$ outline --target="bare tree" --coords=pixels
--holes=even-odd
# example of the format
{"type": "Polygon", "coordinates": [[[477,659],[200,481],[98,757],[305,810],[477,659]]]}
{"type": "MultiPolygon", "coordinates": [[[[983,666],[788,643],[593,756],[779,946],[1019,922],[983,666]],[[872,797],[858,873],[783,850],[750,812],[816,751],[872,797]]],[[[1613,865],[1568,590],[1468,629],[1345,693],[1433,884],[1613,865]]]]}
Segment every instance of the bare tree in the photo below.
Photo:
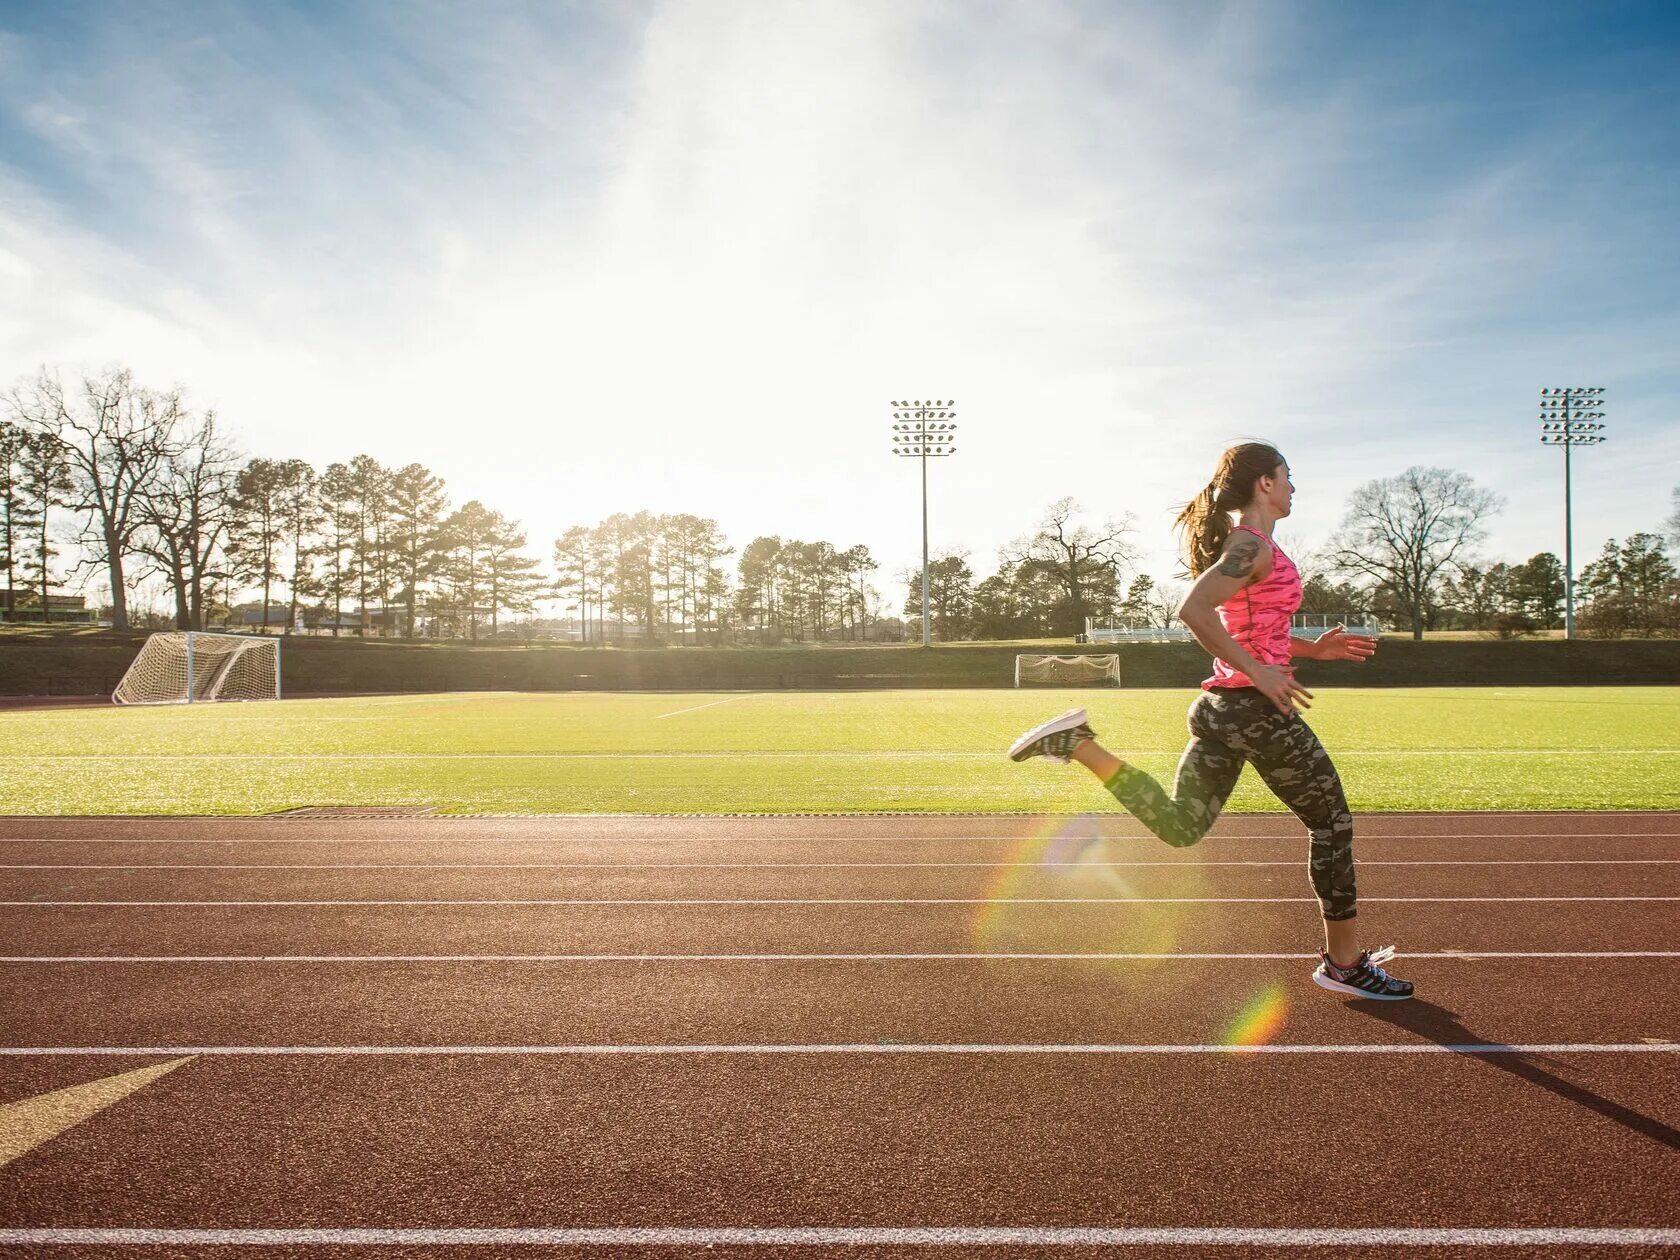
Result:
{"type": "Polygon", "coordinates": [[[1350,497],[1345,518],[1327,548],[1334,568],[1341,574],[1369,579],[1389,592],[1398,607],[1410,616],[1414,640],[1421,640],[1425,626],[1436,607],[1436,592],[1445,572],[1469,559],[1469,553],[1487,536],[1482,523],[1503,507],[1501,496],[1476,486],[1470,476],[1449,469],[1414,466],[1398,476],[1374,480],[1357,488],[1350,497]]]}
{"type": "Polygon", "coordinates": [[[175,448],[175,432],[182,411],[180,390],[161,393],[136,388],[128,369],[112,368],[99,375],[82,377],[80,398],[67,398],[58,376],[45,370],[32,382],[13,388],[5,399],[15,419],[33,430],[50,434],[64,451],[75,486],[69,505],[84,515],[81,539],[90,562],[107,568],[113,605],[113,627],[128,629],[125,559],[136,552],[135,537],[144,528],[143,495],[175,448]]]}
{"type": "Polygon", "coordinates": [[[146,528],[138,537],[138,549],[163,573],[175,597],[177,626],[181,629],[203,629],[206,590],[213,578],[227,576],[217,564],[231,524],[235,474],[240,456],[219,434],[215,412],[210,410],[186,432],[178,448],[170,454],[158,477],[142,491],[142,516],[146,528]]]}
{"type": "Polygon", "coordinates": [[[1676,486],[1672,492],[1672,509],[1664,524],[1663,529],[1670,541],[1680,548],[1680,486],[1676,486]]]}
{"type": "Polygon", "coordinates": [[[1136,564],[1136,551],[1125,539],[1133,531],[1130,516],[1118,521],[1111,519],[1096,528],[1077,521],[1081,508],[1072,498],[1063,498],[1050,506],[1035,532],[1003,549],[1004,563],[1037,570],[1052,579],[1065,597],[1062,631],[1071,636],[1084,630],[1088,614],[1109,611],[1117,600],[1119,572],[1136,564]]]}

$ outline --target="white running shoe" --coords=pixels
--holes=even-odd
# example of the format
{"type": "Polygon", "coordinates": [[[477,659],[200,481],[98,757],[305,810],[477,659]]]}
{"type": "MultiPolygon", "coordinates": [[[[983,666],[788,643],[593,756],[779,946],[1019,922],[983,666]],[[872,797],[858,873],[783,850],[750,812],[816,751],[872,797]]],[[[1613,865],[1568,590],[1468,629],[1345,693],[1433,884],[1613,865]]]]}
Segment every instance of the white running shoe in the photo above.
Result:
{"type": "Polygon", "coordinates": [[[1095,738],[1095,733],[1088,724],[1086,710],[1081,708],[1068,711],[1059,716],[1029,730],[1016,740],[1009,750],[1011,760],[1021,762],[1035,756],[1041,756],[1058,763],[1066,763],[1073,749],[1083,740],[1095,738]]]}
{"type": "Polygon", "coordinates": [[[1353,966],[1345,968],[1338,967],[1323,953],[1320,964],[1313,974],[1313,981],[1323,988],[1357,997],[1380,1000],[1404,1000],[1413,997],[1413,983],[1389,976],[1380,964],[1389,961],[1396,953],[1395,947],[1391,945],[1364,952],[1353,966]]]}

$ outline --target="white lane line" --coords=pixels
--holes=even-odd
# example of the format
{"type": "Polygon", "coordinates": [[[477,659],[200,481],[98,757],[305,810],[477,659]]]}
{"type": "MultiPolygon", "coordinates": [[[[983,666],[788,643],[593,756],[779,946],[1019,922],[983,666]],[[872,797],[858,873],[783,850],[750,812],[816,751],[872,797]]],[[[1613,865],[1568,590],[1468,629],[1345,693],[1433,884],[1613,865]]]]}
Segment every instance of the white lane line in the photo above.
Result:
{"type": "Polygon", "coordinates": [[[1199,1044],[1161,1044],[903,1043],[815,1044],[763,1043],[755,1044],[391,1045],[108,1046],[0,1047],[0,1056],[434,1056],[449,1055],[624,1056],[946,1054],[951,1055],[1207,1055],[1240,1056],[1250,1054],[1306,1055],[1327,1054],[1374,1055],[1448,1054],[1477,1055],[1589,1053],[1610,1054],[1680,1053],[1680,1043],[1560,1043],[1526,1044],[1429,1042],[1329,1044],[1274,1043],[1257,1045],[1199,1044]]]}
{"type": "MultiPolygon", "coordinates": [[[[467,751],[402,750],[343,752],[173,753],[154,752],[14,753],[0,758],[0,762],[172,762],[246,763],[254,760],[306,762],[418,761],[717,760],[851,760],[1002,761],[1002,750],[858,749],[808,749],[674,750],[633,750],[467,751]]],[[[1680,756],[1680,747],[1644,747],[1591,746],[1585,747],[1521,747],[1426,749],[1340,749],[1335,754],[1335,761],[1351,758],[1570,757],[1589,755],[1680,756]]],[[[751,698],[753,692],[653,716],[657,719],[673,717],[751,698]]],[[[1128,755],[1137,760],[1175,761],[1183,750],[1133,749],[1128,755]]]]}
{"type": "MultiPolygon", "coordinates": [[[[0,864],[0,870],[100,870],[123,871],[212,870],[656,870],[981,869],[1108,870],[1146,868],[1173,868],[1195,870],[1207,867],[1267,868],[1303,866],[1304,859],[1289,860],[1147,861],[1111,861],[1095,858],[1076,862],[867,862],[609,863],[307,863],[176,864],[170,863],[124,864],[0,864]]],[[[1680,865],[1680,859],[1538,859],[1356,860],[1357,867],[1652,865],[1680,865]]]]}
{"type": "MultiPolygon", "coordinates": [[[[761,693],[746,693],[703,704],[656,715],[658,719],[668,718],[698,711],[752,697],[761,693]]],[[[769,755],[814,755],[806,753],[802,754],[798,753],[792,754],[770,753],[769,755]]],[[[713,756],[728,756],[733,754],[721,753],[707,754],[713,756]]],[[[661,755],[680,756],[685,754],[656,754],[651,755],[661,755]]]]}
{"type": "MultiPolygon", "coordinates": [[[[1155,962],[1318,959],[1314,952],[1215,952],[1193,953],[1138,952],[998,952],[954,953],[923,952],[917,953],[599,954],[531,954],[235,955],[88,955],[0,956],[0,964],[233,964],[256,963],[497,963],[734,962],[1061,961],[1094,962],[1117,961],[1155,962]]],[[[1680,959],[1680,951],[1463,951],[1405,952],[1407,960],[1567,959],[1578,960],[1680,959]]]]}
{"type": "MultiPolygon", "coordinates": [[[[741,845],[862,843],[916,845],[967,843],[1025,844],[1050,842],[1051,836],[991,836],[977,835],[927,836],[883,834],[867,835],[747,835],[723,836],[670,836],[666,835],[574,837],[564,836],[511,837],[455,836],[326,836],[294,835],[233,838],[177,837],[0,837],[0,844],[168,845],[269,845],[287,847],[322,844],[378,845],[463,844],[551,845],[568,844],[599,845],[638,844],[658,845],[735,844],[741,845]]],[[[1561,833],[1539,832],[1385,833],[1356,829],[1358,841],[1367,844],[1393,840],[1453,843],[1469,840],[1513,840],[1529,845],[1559,840],[1600,839],[1656,840],[1680,838],[1680,832],[1630,832],[1602,831],[1561,833]]],[[[1274,833],[1210,834],[1202,843],[1215,844],[1232,841],[1293,842],[1305,832],[1298,828],[1274,833]]],[[[1137,833],[1096,838],[1109,843],[1161,844],[1154,835],[1137,833]]],[[[445,815],[421,819],[384,821],[435,822],[445,815]]],[[[329,823],[359,820],[325,818],[318,821],[329,823]]],[[[301,828],[294,822],[287,824],[289,830],[301,828]]]]}
{"type": "Polygon", "coordinates": [[[1326,1248],[1377,1247],[1492,1247],[1619,1246],[1658,1247],[1680,1245],[1680,1229],[1662,1227],[1294,1227],[1007,1226],[617,1227],[341,1228],[0,1228],[0,1245],[220,1246],[350,1246],[479,1247],[484,1245],[619,1248],[652,1247],[691,1249],[742,1246],[1094,1247],[1241,1246],[1326,1248]]]}
{"type": "MultiPolygon", "coordinates": [[[[0,901],[0,908],[79,908],[102,907],[142,908],[221,907],[417,907],[421,906],[556,907],[765,906],[845,906],[1199,904],[1318,904],[1314,897],[1048,897],[1040,898],[926,898],[904,899],[869,898],[601,899],[340,899],[304,900],[122,900],[0,901]]],[[[1680,896],[1632,895],[1623,896],[1563,895],[1549,896],[1361,897],[1361,903],[1400,903],[1423,904],[1453,903],[1680,902],[1680,896]]]]}

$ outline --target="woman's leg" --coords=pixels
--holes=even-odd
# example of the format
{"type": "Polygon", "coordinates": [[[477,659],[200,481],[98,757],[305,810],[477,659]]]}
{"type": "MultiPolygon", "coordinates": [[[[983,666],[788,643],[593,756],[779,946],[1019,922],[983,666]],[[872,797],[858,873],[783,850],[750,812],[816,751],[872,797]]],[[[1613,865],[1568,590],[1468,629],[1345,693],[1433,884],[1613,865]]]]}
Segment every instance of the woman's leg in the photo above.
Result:
{"type": "Polygon", "coordinates": [[[1244,757],[1219,739],[1219,703],[1203,695],[1192,706],[1189,717],[1192,737],[1180,759],[1171,798],[1151,776],[1119,759],[1091,739],[1078,744],[1069,755],[1092,771],[1123,806],[1170,846],[1183,847],[1195,844],[1211,829],[1240,774],[1244,757]]]}
{"type": "Polygon", "coordinates": [[[1299,715],[1285,716],[1274,711],[1248,731],[1244,751],[1270,789],[1307,826],[1309,833],[1309,874],[1325,922],[1326,952],[1336,965],[1351,965],[1360,957],[1356,930],[1357,897],[1353,853],[1353,821],[1339,775],[1317,736],[1299,715]]]}

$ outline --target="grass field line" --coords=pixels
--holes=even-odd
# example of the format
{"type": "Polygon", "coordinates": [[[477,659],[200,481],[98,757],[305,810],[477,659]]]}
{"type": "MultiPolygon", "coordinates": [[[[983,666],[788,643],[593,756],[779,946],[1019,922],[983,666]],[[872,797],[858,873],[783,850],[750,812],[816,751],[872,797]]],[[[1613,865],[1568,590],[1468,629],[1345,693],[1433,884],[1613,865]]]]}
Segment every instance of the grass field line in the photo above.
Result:
{"type": "Polygon", "coordinates": [[[1250,1054],[1373,1054],[1540,1055],[1566,1053],[1669,1054],[1680,1052],[1680,1043],[1547,1043],[1529,1044],[1420,1042],[1331,1044],[1269,1043],[1252,1045],[1123,1043],[877,1043],[626,1044],[436,1045],[341,1045],[0,1047],[0,1057],[88,1055],[141,1056],[353,1056],[512,1055],[619,1056],[808,1055],[1214,1055],[1239,1057],[1250,1054]]]}
{"type": "Polygon", "coordinates": [[[943,1226],[744,1226],[472,1227],[466,1228],[262,1227],[224,1228],[114,1227],[0,1228],[0,1245],[54,1246],[389,1247],[609,1247],[620,1251],[642,1247],[697,1249],[746,1246],[801,1247],[937,1247],[988,1248],[1003,1246],[1062,1247],[1285,1247],[1289,1248],[1651,1246],[1680,1246],[1680,1229],[1660,1227],[1345,1227],[943,1226]]]}
{"type": "MultiPolygon", "coordinates": [[[[423,899],[223,900],[44,900],[0,901],[0,908],[77,908],[100,907],[143,908],[217,907],[406,907],[439,906],[531,907],[794,906],[1046,905],[1107,904],[1318,904],[1314,897],[1069,897],[1019,898],[757,898],[525,899],[423,899]]],[[[1560,895],[1550,896],[1361,897],[1363,903],[1472,903],[1677,902],[1680,896],[1638,895],[1560,895]]]]}
{"type": "Polygon", "coordinates": [[[712,708],[721,705],[728,704],[760,694],[755,692],[729,696],[722,699],[678,710],[655,715],[657,719],[663,719],[712,708]]]}
{"type": "MultiPolygon", "coordinates": [[[[1302,860],[1114,861],[1095,859],[1081,862],[903,862],[872,863],[850,862],[651,863],[365,863],[331,864],[278,863],[258,864],[0,864],[0,870],[102,870],[125,871],[207,870],[645,870],[986,869],[1101,870],[1153,868],[1201,869],[1211,867],[1261,868],[1274,867],[1299,868],[1302,860]]],[[[1533,859],[1355,860],[1358,867],[1630,865],[1680,865],[1680,859],[1533,859]]]]}
{"type": "MultiPolygon", "coordinates": [[[[903,953],[604,954],[310,955],[86,955],[0,956],[0,964],[195,964],[308,963],[312,964],[507,963],[792,962],[906,962],[939,961],[1075,962],[1294,961],[1319,959],[1316,952],[909,952],[903,953]]],[[[1478,961],[1483,960],[1615,960],[1680,958],[1680,951],[1500,951],[1464,950],[1404,953],[1406,960],[1478,961]]]]}
{"type": "MultiPolygon", "coordinates": [[[[1003,750],[942,750],[879,748],[863,750],[810,749],[563,751],[509,751],[481,752],[451,751],[305,752],[258,750],[239,753],[207,752],[138,752],[14,753],[0,758],[0,762],[146,761],[245,762],[254,760],[311,762],[324,761],[490,761],[820,759],[961,760],[1004,761],[1003,750]]],[[[1336,749],[1333,760],[1354,757],[1564,756],[1599,755],[1680,756],[1680,746],[1632,748],[1615,745],[1558,747],[1444,747],[1389,749],[1336,749]]],[[[1129,749],[1127,757],[1170,760],[1181,755],[1182,746],[1163,749],[1129,749]]]]}

